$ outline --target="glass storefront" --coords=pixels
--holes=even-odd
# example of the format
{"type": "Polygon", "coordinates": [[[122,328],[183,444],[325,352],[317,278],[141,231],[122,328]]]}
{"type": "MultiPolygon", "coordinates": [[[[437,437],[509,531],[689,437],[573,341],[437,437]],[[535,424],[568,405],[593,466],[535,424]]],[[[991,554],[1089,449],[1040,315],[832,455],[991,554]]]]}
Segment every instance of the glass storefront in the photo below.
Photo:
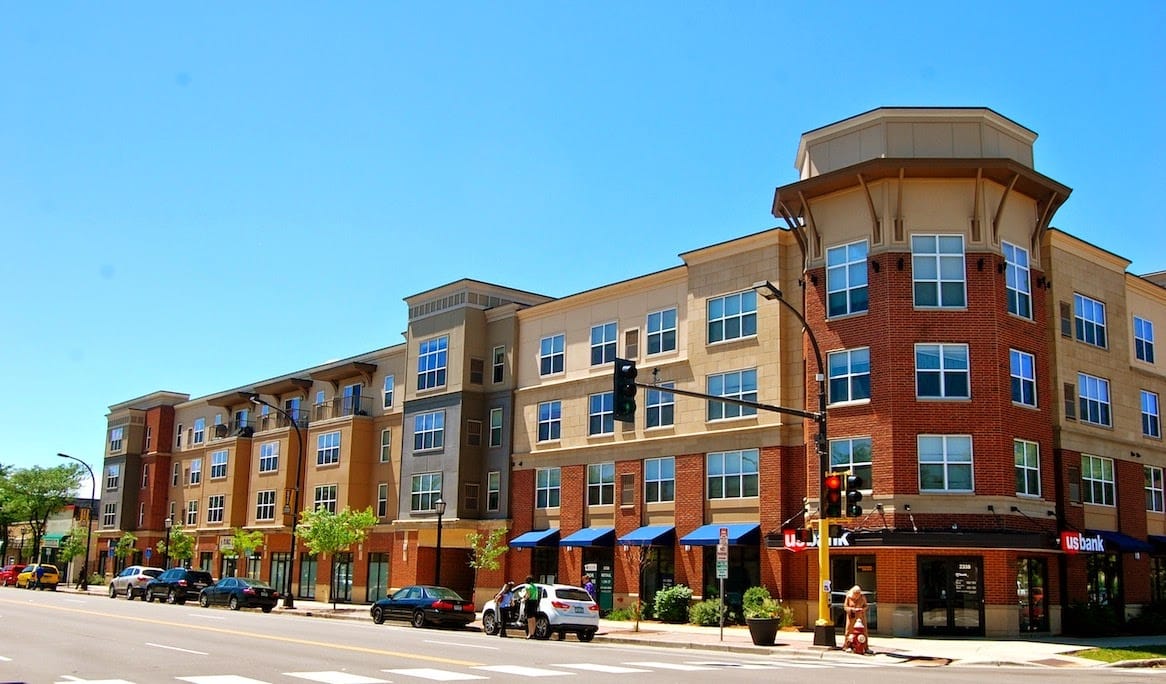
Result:
{"type": "Polygon", "coordinates": [[[366,602],[372,603],[387,595],[389,571],[389,553],[369,553],[368,568],[368,580],[366,590],[366,602]]]}
{"type": "Polygon", "coordinates": [[[558,547],[535,547],[530,549],[532,556],[532,574],[536,582],[551,584],[558,582],[558,563],[559,551],[558,547]]]}
{"type": "Polygon", "coordinates": [[[1124,597],[1122,592],[1120,555],[1115,554],[1099,553],[1087,555],[1086,560],[1086,572],[1087,592],[1089,603],[1093,605],[1110,609],[1113,613],[1115,619],[1120,623],[1124,618],[1124,597]]]}
{"type": "Polygon", "coordinates": [[[298,597],[305,599],[314,599],[316,595],[316,585],[318,569],[318,562],[317,558],[314,554],[302,553],[300,561],[299,586],[299,590],[298,597]]]}
{"type": "Polygon", "coordinates": [[[1047,584],[1047,564],[1044,558],[1019,558],[1017,562],[1017,577],[1016,582],[1019,611],[1019,628],[1021,632],[1049,632],[1047,609],[1048,598],[1045,588],[1047,584]]]}
{"type": "Polygon", "coordinates": [[[918,559],[918,620],[920,636],[984,636],[983,578],[982,557],[920,557],[918,559]]]}
{"type": "MultiPolygon", "coordinates": [[[[739,612],[744,592],[749,588],[760,584],[760,547],[755,545],[743,546],[729,546],[727,577],[724,579],[725,605],[739,612]]],[[[717,598],[720,594],[720,584],[716,574],[716,546],[706,546],[702,547],[703,553],[704,599],[717,598]]]]}

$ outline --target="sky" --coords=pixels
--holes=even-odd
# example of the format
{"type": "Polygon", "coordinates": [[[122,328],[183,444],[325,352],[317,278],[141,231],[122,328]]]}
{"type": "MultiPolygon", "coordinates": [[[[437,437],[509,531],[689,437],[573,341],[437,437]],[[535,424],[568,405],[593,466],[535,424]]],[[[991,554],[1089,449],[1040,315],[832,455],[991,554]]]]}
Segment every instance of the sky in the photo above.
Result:
{"type": "Polygon", "coordinates": [[[557,297],[679,265],[679,253],[780,225],[770,212],[774,188],[797,180],[793,159],[801,133],[883,106],[984,106],[1038,133],[1034,167],[1074,191],[1052,225],[1131,260],[1134,274],[1166,270],[1166,237],[1158,201],[1165,187],[1166,3],[984,2],[973,5],[929,2],[283,2],[0,2],[0,374],[10,397],[0,416],[0,464],[56,466],[58,451],[101,464],[108,407],[161,389],[201,396],[402,342],[407,313],[403,298],[465,277],[557,297]]]}

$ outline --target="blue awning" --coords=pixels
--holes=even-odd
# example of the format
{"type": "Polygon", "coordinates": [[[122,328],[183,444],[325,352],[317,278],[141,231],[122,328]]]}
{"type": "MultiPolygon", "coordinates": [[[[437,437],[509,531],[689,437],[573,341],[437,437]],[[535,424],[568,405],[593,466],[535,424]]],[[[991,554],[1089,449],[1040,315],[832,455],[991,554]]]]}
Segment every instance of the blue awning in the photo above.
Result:
{"type": "Polygon", "coordinates": [[[559,528],[551,528],[543,530],[535,530],[529,531],[513,539],[509,542],[509,546],[513,548],[523,548],[546,547],[555,546],[559,533],[559,528]]]}
{"type": "Polygon", "coordinates": [[[1100,535],[1106,542],[1107,552],[1119,551],[1124,553],[1129,552],[1149,552],[1154,549],[1149,543],[1128,535],[1115,531],[1093,530],[1087,530],[1088,533],[1100,535]]]}
{"type": "Polygon", "coordinates": [[[673,545],[675,537],[675,528],[671,525],[657,525],[653,526],[643,526],[618,539],[620,545],[640,546],[673,545]]]}
{"type": "Polygon", "coordinates": [[[614,527],[591,527],[581,529],[561,539],[559,543],[560,546],[601,547],[612,547],[614,543],[614,527]]]}
{"type": "Polygon", "coordinates": [[[720,528],[728,528],[728,541],[730,545],[748,545],[760,543],[760,525],[756,523],[715,523],[702,526],[678,540],[680,544],[698,546],[716,546],[719,542],[720,528]]]}

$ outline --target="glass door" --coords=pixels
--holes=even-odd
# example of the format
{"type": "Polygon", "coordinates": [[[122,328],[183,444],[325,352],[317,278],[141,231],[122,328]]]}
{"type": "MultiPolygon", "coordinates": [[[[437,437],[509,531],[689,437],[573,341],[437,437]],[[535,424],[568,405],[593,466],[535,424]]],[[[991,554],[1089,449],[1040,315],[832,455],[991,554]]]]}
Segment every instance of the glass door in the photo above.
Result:
{"type": "Polygon", "coordinates": [[[332,580],[332,600],[336,602],[350,602],[352,590],[352,569],[353,558],[351,553],[336,553],[333,568],[334,572],[332,580]]]}
{"type": "Polygon", "coordinates": [[[919,634],[935,636],[984,636],[984,614],[982,578],[982,559],[978,557],[920,557],[918,561],[918,590],[919,634]]]}
{"type": "Polygon", "coordinates": [[[1046,607],[1047,565],[1045,559],[1035,558],[1019,558],[1017,566],[1017,594],[1019,609],[1019,627],[1021,632],[1049,631],[1046,607]]]}

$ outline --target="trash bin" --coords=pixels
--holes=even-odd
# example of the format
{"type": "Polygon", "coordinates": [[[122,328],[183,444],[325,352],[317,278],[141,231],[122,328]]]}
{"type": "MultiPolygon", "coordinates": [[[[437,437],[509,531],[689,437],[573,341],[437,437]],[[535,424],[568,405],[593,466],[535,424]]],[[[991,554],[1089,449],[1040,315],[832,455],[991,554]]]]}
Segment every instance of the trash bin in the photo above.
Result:
{"type": "Polygon", "coordinates": [[[909,607],[899,607],[894,610],[893,620],[892,635],[896,637],[909,637],[914,635],[913,616],[913,610],[909,607]]]}

